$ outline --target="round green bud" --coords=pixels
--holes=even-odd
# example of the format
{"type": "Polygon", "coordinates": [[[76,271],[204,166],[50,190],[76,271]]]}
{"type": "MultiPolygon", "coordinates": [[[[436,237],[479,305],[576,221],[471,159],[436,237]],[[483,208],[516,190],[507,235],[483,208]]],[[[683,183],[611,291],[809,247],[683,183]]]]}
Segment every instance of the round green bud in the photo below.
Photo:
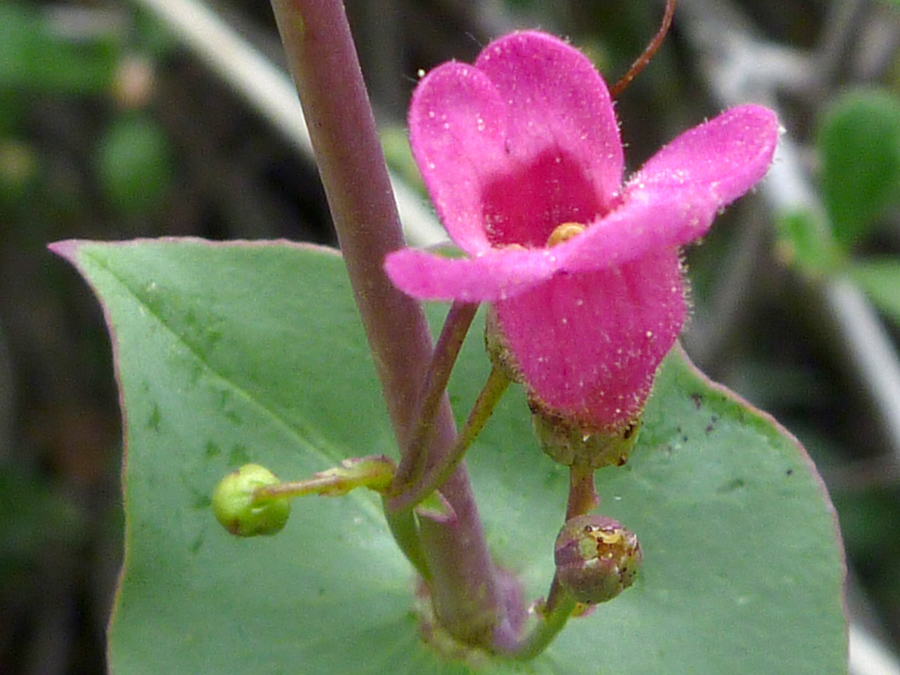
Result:
{"type": "Polygon", "coordinates": [[[594,604],[610,600],[632,585],[642,561],[642,551],[636,535],[611,518],[594,515],[583,515],[569,519],[561,530],[555,544],[555,559],[558,581],[578,602],[594,604]]]}
{"type": "Polygon", "coordinates": [[[287,497],[278,498],[254,499],[254,492],[261,487],[277,485],[281,482],[271,471],[259,465],[247,464],[225,477],[219,484],[214,493],[212,500],[214,512],[217,519],[231,534],[244,537],[276,534],[284,527],[290,514],[290,501],[287,497]]]}

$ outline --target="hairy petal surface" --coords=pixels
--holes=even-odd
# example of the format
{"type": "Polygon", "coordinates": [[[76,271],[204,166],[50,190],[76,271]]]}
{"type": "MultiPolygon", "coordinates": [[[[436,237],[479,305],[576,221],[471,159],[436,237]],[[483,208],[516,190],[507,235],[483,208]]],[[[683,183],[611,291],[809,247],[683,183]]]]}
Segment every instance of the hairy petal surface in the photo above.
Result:
{"type": "Polygon", "coordinates": [[[626,426],[641,410],[648,394],[657,368],[676,340],[687,315],[679,256],[676,249],[665,248],[620,266],[576,275],[559,274],[551,280],[513,298],[495,304],[497,320],[531,396],[546,408],[563,413],[591,428],[619,429],[626,426]]]}
{"type": "Polygon", "coordinates": [[[749,104],[735,108],[683,134],[659,151],[627,184],[620,206],[607,216],[589,224],[585,233],[560,246],[561,269],[572,272],[598,269],[633,260],[658,247],[685,245],[705,235],[720,209],[745,193],[764,176],[773,158],[778,136],[778,123],[773,111],[749,104]]]}
{"type": "Polygon", "coordinates": [[[609,268],[636,260],[664,247],[676,247],[689,243],[707,231],[719,208],[717,204],[701,198],[690,199],[687,189],[667,191],[661,189],[652,194],[636,191],[619,207],[606,217],[589,224],[582,234],[556,247],[561,269],[571,273],[578,273],[609,268]]]}
{"type": "Polygon", "coordinates": [[[646,192],[651,199],[657,191],[686,190],[685,199],[698,199],[705,195],[709,202],[715,202],[717,208],[728,204],[750,190],[766,173],[772,161],[778,140],[779,124],[774,111],[755,105],[745,105],[728,110],[713,119],[682,134],[659,151],[629,180],[626,190],[626,199],[633,192],[646,192]]]}
{"type": "Polygon", "coordinates": [[[448,258],[414,249],[402,249],[388,256],[385,263],[386,271],[393,284],[409,295],[418,299],[473,302],[496,301],[512,297],[548,280],[559,269],[559,259],[552,249],[527,250],[521,249],[505,249],[495,250],[482,256],[467,258],[448,258]]]}
{"type": "Polygon", "coordinates": [[[472,66],[453,62],[441,65],[424,77],[415,90],[409,114],[409,129],[411,149],[439,217],[453,240],[467,253],[476,254],[491,248],[485,233],[482,195],[486,183],[508,166],[504,145],[507,111],[489,78],[472,66]]]}
{"type": "Polygon", "coordinates": [[[608,209],[622,182],[624,162],[617,122],[607,86],[590,61],[578,50],[549,35],[530,31],[510,34],[493,42],[482,51],[475,65],[489,77],[509,111],[507,126],[508,153],[512,161],[529,161],[550,147],[576,158],[602,202],[601,207],[608,209]]]}

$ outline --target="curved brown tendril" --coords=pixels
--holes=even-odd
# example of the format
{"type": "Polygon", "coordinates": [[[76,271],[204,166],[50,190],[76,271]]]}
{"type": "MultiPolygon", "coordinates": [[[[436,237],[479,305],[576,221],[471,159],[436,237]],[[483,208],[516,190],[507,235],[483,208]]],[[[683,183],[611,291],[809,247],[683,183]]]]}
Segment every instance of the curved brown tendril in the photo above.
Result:
{"type": "Polygon", "coordinates": [[[610,89],[611,98],[617,98],[631,82],[650,62],[662,43],[671,25],[676,6],[676,0],[666,0],[666,10],[659,30],[640,56],[634,62],[629,69],[610,89]]]}

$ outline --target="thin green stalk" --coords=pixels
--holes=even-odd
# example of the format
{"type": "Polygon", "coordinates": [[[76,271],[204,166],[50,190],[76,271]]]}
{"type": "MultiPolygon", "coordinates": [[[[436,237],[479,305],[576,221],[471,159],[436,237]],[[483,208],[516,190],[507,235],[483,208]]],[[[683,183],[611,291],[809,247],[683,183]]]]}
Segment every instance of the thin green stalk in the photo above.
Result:
{"type": "Polygon", "coordinates": [[[478,304],[454,302],[447,315],[428,370],[423,388],[416,426],[409,445],[405,451],[391,487],[391,494],[402,494],[410,485],[420,479],[430,463],[428,450],[434,435],[435,419],[440,410],[450,376],[465,338],[477,312],[478,304]]]}
{"type": "MultiPolygon", "coordinates": [[[[565,625],[575,610],[578,603],[563,587],[559,581],[558,576],[554,575],[539,621],[528,634],[505,645],[501,651],[504,656],[516,660],[530,660],[543,652],[565,625]]],[[[588,466],[576,464],[570,466],[570,485],[566,515],[566,520],[588,513],[600,503],[595,490],[594,478],[595,470],[588,466]]]]}
{"type": "Polygon", "coordinates": [[[531,633],[527,637],[516,651],[508,655],[512,659],[524,661],[531,660],[543,653],[557,635],[565,626],[577,606],[577,602],[567,594],[565,598],[560,602],[555,611],[544,617],[531,633]]]}
{"type": "Polygon", "coordinates": [[[423,580],[430,583],[434,578],[422,547],[422,542],[414,513],[410,511],[398,513],[392,513],[385,507],[387,522],[394,538],[405,555],[423,580]]]}
{"type": "Polygon", "coordinates": [[[577,601],[559,585],[555,576],[550,594],[537,623],[528,634],[511,644],[505,645],[498,652],[505,657],[513,660],[522,661],[530,660],[541,654],[551,643],[558,633],[562,630],[577,607],[577,601]]]}
{"type": "Polygon", "coordinates": [[[566,520],[588,513],[599,505],[599,499],[596,493],[594,479],[595,469],[589,466],[574,464],[570,468],[570,483],[566,515],[566,520]]]}
{"type": "Polygon", "coordinates": [[[389,510],[398,512],[412,509],[430,494],[441,487],[450,475],[455,471],[471,444],[477,437],[490,417],[495,407],[512,381],[499,369],[494,368],[473,407],[464,426],[457,436],[456,441],[448,454],[444,455],[440,464],[433,465],[423,479],[415,484],[409,489],[389,499],[387,503],[389,510]]]}
{"type": "Polygon", "coordinates": [[[253,500],[257,502],[299,497],[312,494],[324,496],[342,496],[358,488],[366,488],[384,494],[392,481],[396,466],[392,460],[382,455],[356,458],[349,458],[341,462],[339,466],[314,474],[312,478],[298,481],[290,481],[260,486],[253,492],[253,500]]]}

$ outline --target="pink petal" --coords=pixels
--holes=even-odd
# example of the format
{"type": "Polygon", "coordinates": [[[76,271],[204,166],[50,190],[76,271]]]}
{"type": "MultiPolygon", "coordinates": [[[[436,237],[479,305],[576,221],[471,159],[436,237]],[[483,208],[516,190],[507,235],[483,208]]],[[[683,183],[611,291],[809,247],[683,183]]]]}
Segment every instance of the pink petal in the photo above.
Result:
{"type": "Polygon", "coordinates": [[[688,187],[647,191],[632,191],[621,206],[604,218],[589,224],[583,233],[556,247],[562,270],[573,273],[608,268],[635,260],[659,248],[680,246],[698,238],[708,230],[720,207],[718,201],[709,199],[708,191],[697,194],[688,187]]]}
{"type": "Polygon", "coordinates": [[[688,189],[698,197],[706,193],[706,199],[720,207],[728,204],[745,193],[765,175],[773,158],[778,138],[779,124],[774,112],[760,106],[746,105],[728,110],[715,118],[682,134],[652,157],[637,174],[629,180],[626,192],[674,189],[688,189]]]}
{"type": "Polygon", "coordinates": [[[486,236],[482,195],[485,181],[509,165],[504,148],[506,108],[487,76],[471,66],[458,63],[446,63],[431,71],[419,84],[414,93],[409,114],[409,131],[411,148],[439,217],[453,240],[466,252],[473,254],[489,249],[490,245],[486,236]]]}
{"type": "Polygon", "coordinates": [[[551,409],[570,415],[589,429],[622,430],[641,409],[651,388],[655,371],[676,340],[687,315],[679,258],[676,249],[663,249],[620,267],[576,275],[557,275],[549,282],[495,305],[498,321],[523,375],[531,397],[551,409]]]}
{"type": "Polygon", "coordinates": [[[521,293],[550,279],[558,269],[558,260],[552,249],[529,250],[501,249],[491,251],[483,255],[469,258],[446,258],[415,249],[402,249],[389,254],[385,261],[385,269],[392,282],[405,293],[418,299],[475,302],[501,300],[521,293]]]}
{"type": "Polygon", "coordinates": [[[548,239],[556,227],[567,222],[583,223],[591,221],[604,211],[601,201],[576,158],[551,147],[527,162],[508,161],[508,166],[485,181],[482,196],[484,215],[484,226],[489,242],[496,248],[515,244],[529,248],[543,248],[547,246],[548,239]]]}
{"type": "Polygon", "coordinates": [[[628,183],[624,191],[621,205],[605,217],[591,223],[583,234],[558,247],[562,270],[574,272],[603,268],[633,260],[660,246],[681,246],[702,237],[709,229],[718,212],[726,205],[746,192],[765,175],[772,160],[778,136],[778,122],[773,112],[757,106],[742,106],[728,111],[680,136],[654,156],[628,183]]]}
{"type": "Polygon", "coordinates": [[[602,200],[601,209],[605,210],[621,186],[624,161],[616,118],[605,82],[588,59],[582,53],[554,37],[539,32],[520,32],[498,39],[483,50],[475,65],[489,77],[509,111],[506,131],[510,158],[528,163],[550,148],[573,158],[591,183],[593,193],[602,200]]]}
{"type": "Polygon", "coordinates": [[[557,39],[535,33],[520,33],[494,43],[485,50],[476,67],[455,63],[441,65],[422,80],[414,95],[409,118],[411,148],[440,218],[457,245],[473,255],[490,247],[517,244],[532,248],[543,247],[554,228],[563,221],[588,222],[607,210],[622,178],[622,154],[615,118],[605,84],[586,58],[557,39]],[[487,76],[495,76],[508,91],[499,91],[487,76]],[[477,67],[483,64],[491,72],[485,73],[477,67]]]}

